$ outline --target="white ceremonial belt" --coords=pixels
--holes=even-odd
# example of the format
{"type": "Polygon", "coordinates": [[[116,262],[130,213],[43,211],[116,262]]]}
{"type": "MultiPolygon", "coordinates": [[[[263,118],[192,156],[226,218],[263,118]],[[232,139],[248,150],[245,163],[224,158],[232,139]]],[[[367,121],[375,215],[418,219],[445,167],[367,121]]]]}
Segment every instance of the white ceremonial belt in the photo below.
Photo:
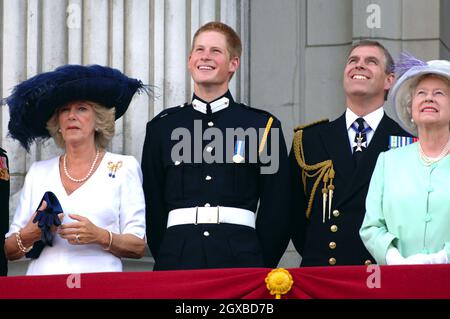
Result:
{"type": "Polygon", "coordinates": [[[176,209],[169,212],[167,226],[167,228],[178,225],[189,224],[213,224],[226,223],[242,225],[255,228],[255,214],[249,210],[232,207],[224,207],[219,206],[215,207],[196,207],[176,209]]]}

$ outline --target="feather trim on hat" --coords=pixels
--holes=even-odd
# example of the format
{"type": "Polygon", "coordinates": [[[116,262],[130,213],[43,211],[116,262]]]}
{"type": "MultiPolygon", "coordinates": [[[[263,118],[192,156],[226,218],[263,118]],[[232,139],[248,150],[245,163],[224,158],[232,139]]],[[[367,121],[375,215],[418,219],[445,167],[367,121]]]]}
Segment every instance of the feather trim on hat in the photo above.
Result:
{"type": "Polygon", "coordinates": [[[417,66],[421,67],[427,65],[427,63],[414,57],[414,56],[406,52],[402,52],[400,55],[399,59],[395,65],[395,73],[396,73],[398,78],[399,78],[410,69],[417,66]]]}
{"type": "Polygon", "coordinates": [[[151,95],[151,86],[145,85],[138,79],[130,78],[118,70],[108,67],[97,65],[84,66],[80,65],[64,65],[52,71],[39,74],[15,86],[10,96],[1,100],[1,104],[8,104],[10,113],[10,120],[8,126],[10,136],[19,141],[24,148],[28,151],[31,143],[38,138],[46,138],[50,137],[49,133],[46,128],[46,123],[58,108],[71,102],[84,100],[98,103],[108,108],[116,108],[116,120],[123,115],[128,107],[134,94],[144,92],[151,95]]]}

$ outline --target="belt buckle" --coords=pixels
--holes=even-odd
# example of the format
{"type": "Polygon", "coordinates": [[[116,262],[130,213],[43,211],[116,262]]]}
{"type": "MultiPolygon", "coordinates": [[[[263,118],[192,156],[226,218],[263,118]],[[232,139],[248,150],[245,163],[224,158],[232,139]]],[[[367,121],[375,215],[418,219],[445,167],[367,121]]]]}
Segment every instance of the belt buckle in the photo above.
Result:
{"type": "Polygon", "coordinates": [[[200,207],[196,207],[195,225],[200,224],[220,224],[220,220],[219,218],[220,214],[219,210],[220,212],[219,206],[215,207],[200,207]]]}

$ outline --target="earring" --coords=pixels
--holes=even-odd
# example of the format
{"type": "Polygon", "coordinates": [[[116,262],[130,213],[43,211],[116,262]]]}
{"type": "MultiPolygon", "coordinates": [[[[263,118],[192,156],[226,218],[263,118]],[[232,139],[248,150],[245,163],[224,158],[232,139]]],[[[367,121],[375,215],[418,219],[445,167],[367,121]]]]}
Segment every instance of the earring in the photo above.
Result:
{"type": "Polygon", "coordinates": [[[98,132],[100,130],[96,127],[95,126],[95,131],[98,132]]]}
{"type": "Polygon", "coordinates": [[[61,129],[60,127],[57,131],[60,133],[61,133],[61,129]]]}
{"type": "Polygon", "coordinates": [[[412,122],[410,123],[414,123],[414,119],[412,117],[410,121],[412,122]]]}

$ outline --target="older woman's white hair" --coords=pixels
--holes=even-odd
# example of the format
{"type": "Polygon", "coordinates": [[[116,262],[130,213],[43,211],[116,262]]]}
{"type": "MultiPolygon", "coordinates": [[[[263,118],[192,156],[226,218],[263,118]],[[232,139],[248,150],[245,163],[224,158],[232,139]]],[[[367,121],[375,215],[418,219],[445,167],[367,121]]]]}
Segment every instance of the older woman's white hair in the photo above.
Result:
{"type": "Polygon", "coordinates": [[[396,70],[400,76],[390,93],[389,99],[394,110],[394,118],[400,125],[404,129],[413,135],[418,136],[417,127],[412,120],[412,113],[411,109],[412,103],[412,95],[417,85],[424,76],[431,75],[436,76],[447,81],[450,86],[450,62],[446,60],[434,60],[426,62],[419,60],[408,54],[403,54],[396,65],[396,70]]]}

